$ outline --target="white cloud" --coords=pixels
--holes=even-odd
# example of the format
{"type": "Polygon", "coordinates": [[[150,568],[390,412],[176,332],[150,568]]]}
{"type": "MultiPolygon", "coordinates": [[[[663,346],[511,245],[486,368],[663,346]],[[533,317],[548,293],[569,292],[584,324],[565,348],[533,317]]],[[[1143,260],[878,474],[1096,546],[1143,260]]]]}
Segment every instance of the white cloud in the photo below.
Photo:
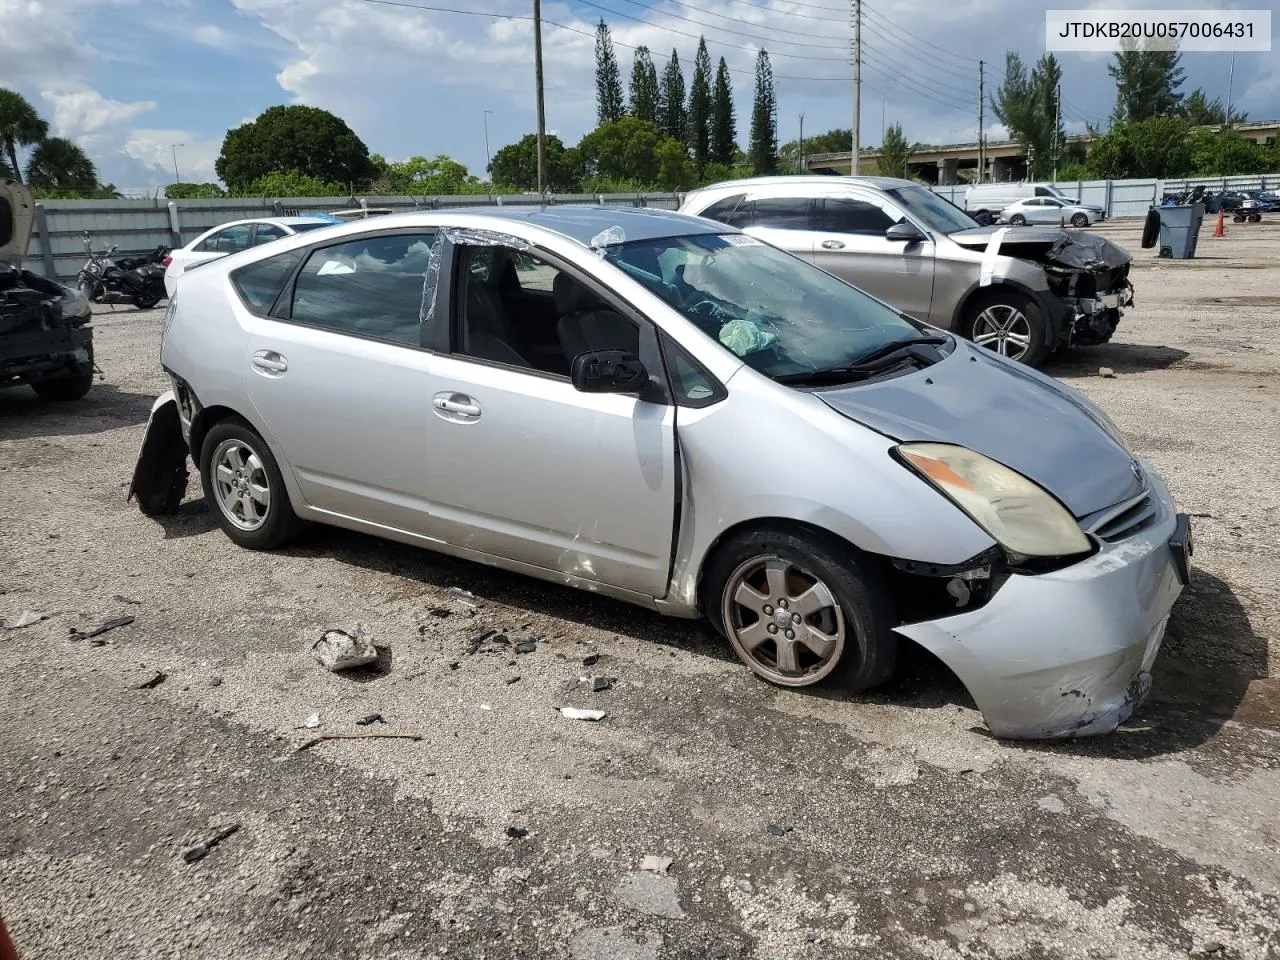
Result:
{"type": "Polygon", "coordinates": [[[157,105],[155,100],[124,102],[107,98],[91,87],[67,91],[42,90],[41,96],[54,107],[54,127],[59,135],[73,139],[81,138],[125,125],[141,114],[154,110],[157,105]]]}

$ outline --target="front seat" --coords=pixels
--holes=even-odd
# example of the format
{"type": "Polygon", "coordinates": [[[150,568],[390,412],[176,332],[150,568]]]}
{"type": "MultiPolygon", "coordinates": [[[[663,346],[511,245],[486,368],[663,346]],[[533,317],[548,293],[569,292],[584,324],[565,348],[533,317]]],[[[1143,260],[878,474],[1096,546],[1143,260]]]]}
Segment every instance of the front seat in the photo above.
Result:
{"type": "Polygon", "coordinates": [[[566,360],[571,367],[575,356],[589,351],[609,349],[620,350],[639,356],[639,331],[636,325],[608,307],[586,287],[566,274],[561,273],[556,276],[553,286],[553,296],[560,319],[557,325],[557,334],[566,360]]]}
{"type": "Polygon", "coordinates": [[[522,352],[519,334],[510,318],[500,295],[478,276],[472,275],[466,279],[466,311],[464,329],[464,352],[475,357],[518,366],[531,366],[522,352]]]}

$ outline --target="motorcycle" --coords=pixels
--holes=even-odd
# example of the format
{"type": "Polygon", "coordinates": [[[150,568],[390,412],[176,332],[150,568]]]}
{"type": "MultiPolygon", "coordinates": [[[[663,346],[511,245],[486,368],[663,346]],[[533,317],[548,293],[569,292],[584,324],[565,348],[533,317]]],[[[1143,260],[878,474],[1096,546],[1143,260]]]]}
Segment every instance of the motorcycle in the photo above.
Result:
{"type": "Polygon", "coordinates": [[[162,245],[145,256],[114,258],[119,245],[113,245],[101,255],[93,252],[90,234],[86,230],[81,236],[88,258],[77,278],[77,287],[88,300],[95,303],[131,303],[140,309],[148,309],[155,306],[166,294],[163,279],[165,270],[160,264],[168,251],[162,245]]]}

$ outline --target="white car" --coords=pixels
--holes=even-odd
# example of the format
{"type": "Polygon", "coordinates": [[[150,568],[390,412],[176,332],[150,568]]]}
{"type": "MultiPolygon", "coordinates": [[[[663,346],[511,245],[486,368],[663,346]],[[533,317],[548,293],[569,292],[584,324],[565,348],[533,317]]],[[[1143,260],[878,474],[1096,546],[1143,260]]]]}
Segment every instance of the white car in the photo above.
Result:
{"type": "Polygon", "coordinates": [[[1050,224],[1057,225],[1063,223],[1079,228],[1087,227],[1100,218],[1095,210],[1069,201],[1052,197],[1042,196],[1018,201],[1004,208],[999,217],[999,222],[1019,226],[1027,224],[1050,224]]]}
{"type": "Polygon", "coordinates": [[[272,217],[234,221],[219,225],[207,231],[185,246],[171,251],[164,261],[165,271],[164,279],[167,296],[172,298],[176,290],[178,281],[185,271],[193,266],[253,247],[302,232],[332,225],[332,221],[313,217],[272,217]]]}

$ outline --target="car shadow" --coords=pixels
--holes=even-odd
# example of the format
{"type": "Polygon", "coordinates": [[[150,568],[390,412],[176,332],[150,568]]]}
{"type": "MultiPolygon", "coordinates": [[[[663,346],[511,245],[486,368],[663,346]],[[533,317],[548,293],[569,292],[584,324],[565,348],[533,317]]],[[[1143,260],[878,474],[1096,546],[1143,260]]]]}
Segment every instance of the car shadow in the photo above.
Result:
{"type": "MultiPolygon", "coordinates": [[[[217,529],[218,523],[206,501],[202,498],[185,500],[175,513],[154,515],[148,518],[157,524],[163,531],[163,540],[183,539],[204,534],[217,529]]],[[[199,477],[191,476],[188,484],[196,483],[198,494],[199,477]]]]}
{"type": "Polygon", "coordinates": [[[96,381],[84,398],[72,401],[47,401],[40,398],[28,387],[16,387],[0,390],[0,440],[19,440],[37,437],[89,435],[147,422],[155,395],[135,393],[123,390],[113,384],[96,381]]]}
{"type": "Polygon", "coordinates": [[[1209,573],[1193,568],[1191,582],[1172,610],[1164,642],[1152,670],[1152,688],[1148,698],[1114,735],[1063,741],[1009,741],[1010,746],[1028,750],[1043,750],[1089,757],[1117,759],[1145,759],[1175,754],[1201,746],[1214,738],[1228,721],[1239,720],[1280,731],[1280,701],[1273,686],[1256,682],[1268,678],[1268,646],[1266,640],[1256,634],[1245,609],[1227,583],[1209,573]]]}
{"type": "Polygon", "coordinates": [[[1106,367],[1118,375],[1166,369],[1190,356],[1187,350],[1162,345],[1129,344],[1113,342],[1101,345],[1080,347],[1051,356],[1041,367],[1042,373],[1061,379],[1072,379],[1098,376],[1099,368],[1106,367]]]}

